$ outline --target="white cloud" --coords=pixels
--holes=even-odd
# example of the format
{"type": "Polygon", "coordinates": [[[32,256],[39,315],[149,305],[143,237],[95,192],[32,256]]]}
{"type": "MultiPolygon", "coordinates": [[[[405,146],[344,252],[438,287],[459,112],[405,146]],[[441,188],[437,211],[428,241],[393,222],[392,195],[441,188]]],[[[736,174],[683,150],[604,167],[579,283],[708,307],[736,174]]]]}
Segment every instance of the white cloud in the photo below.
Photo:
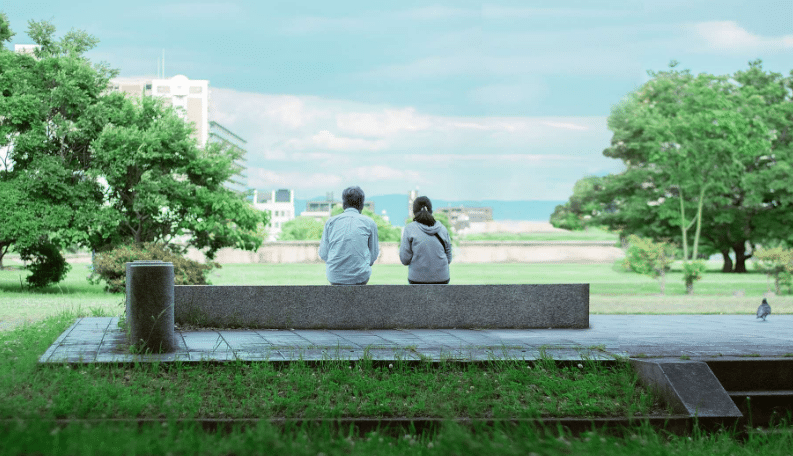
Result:
{"type": "Polygon", "coordinates": [[[709,50],[726,53],[736,53],[766,51],[776,51],[788,48],[793,48],[793,35],[787,35],[779,37],[765,37],[753,34],[740,26],[734,21],[713,21],[693,24],[690,27],[697,36],[705,42],[709,50]]]}
{"type": "Polygon", "coordinates": [[[381,150],[387,147],[386,141],[382,140],[370,140],[358,138],[353,138],[337,136],[328,130],[323,130],[312,136],[307,138],[296,138],[290,139],[285,142],[285,146],[297,150],[303,150],[316,148],[328,150],[352,152],[359,151],[376,151],[381,150]]]}
{"type": "Polygon", "coordinates": [[[351,169],[344,173],[348,179],[354,179],[366,182],[376,182],[390,180],[400,181],[423,182],[423,179],[419,173],[414,171],[397,169],[392,167],[381,165],[375,165],[371,166],[363,166],[351,169]]]}
{"type": "Polygon", "coordinates": [[[251,187],[258,188],[285,188],[307,190],[322,190],[330,188],[334,188],[342,184],[343,180],[341,176],[333,174],[324,173],[296,172],[277,172],[259,168],[248,168],[249,181],[248,183],[251,187]]]}
{"type": "Polygon", "coordinates": [[[541,123],[544,125],[556,128],[560,128],[570,130],[574,130],[585,131],[589,130],[589,127],[572,123],[556,122],[545,121],[541,123]]]}
{"type": "Polygon", "coordinates": [[[210,96],[211,106],[211,117],[216,118],[221,117],[229,124],[244,120],[270,124],[274,123],[279,126],[291,129],[298,129],[324,115],[319,109],[309,107],[308,103],[316,100],[311,97],[302,97],[291,95],[282,95],[260,94],[212,87],[210,96]]]}
{"type": "Polygon", "coordinates": [[[377,112],[360,112],[340,113],[336,115],[336,122],[339,129],[349,133],[367,136],[389,136],[404,131],[418,131],[430,128],[431,122],[428,116],[417,116],[413,107],[403,109],[387,109],[377,112]]]}

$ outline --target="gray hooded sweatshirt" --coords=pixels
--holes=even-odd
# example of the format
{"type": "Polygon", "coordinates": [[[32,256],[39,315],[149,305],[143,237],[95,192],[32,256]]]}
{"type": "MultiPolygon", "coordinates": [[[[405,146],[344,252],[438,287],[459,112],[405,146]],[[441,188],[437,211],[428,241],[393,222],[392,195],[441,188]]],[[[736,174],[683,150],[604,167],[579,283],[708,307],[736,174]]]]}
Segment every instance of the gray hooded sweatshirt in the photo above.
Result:
{"type": "Polygon", "coordinates": [[[431,227],[414,221],[408,224],[403,231],[400,248],[400,259],[403,265],[409,265],[408,279],[415,282],[443,282],[450,279],[449,266],[452,260],[452,250],[450,238],[447,229],[438,221],[431,227]],[[437,233],[443,240],[445,247],[435,235],[437,233]]]}

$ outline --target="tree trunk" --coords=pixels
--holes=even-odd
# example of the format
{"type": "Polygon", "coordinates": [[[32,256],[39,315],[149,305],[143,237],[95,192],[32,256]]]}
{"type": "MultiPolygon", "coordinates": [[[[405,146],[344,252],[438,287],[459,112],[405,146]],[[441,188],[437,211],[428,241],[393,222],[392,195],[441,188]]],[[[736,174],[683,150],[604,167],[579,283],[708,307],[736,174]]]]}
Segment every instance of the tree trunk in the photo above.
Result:
{"type": "Polygon", "coordinates": [[[735,266],[733,272],[738,273],[747,273],[746,264],[746,260],[752,256],[746,254],[745,241],[733,243],[733,249],[736,255],[736,259],[735,266]]]}
{"type": "Polygon", "coordinates": [[[733,272],[733,264],[732,259],[729,254],[730,254],[730,248],[721,250],[721,253],[723,257],[723,262],[722,273],[728,273],[733,272]]]}

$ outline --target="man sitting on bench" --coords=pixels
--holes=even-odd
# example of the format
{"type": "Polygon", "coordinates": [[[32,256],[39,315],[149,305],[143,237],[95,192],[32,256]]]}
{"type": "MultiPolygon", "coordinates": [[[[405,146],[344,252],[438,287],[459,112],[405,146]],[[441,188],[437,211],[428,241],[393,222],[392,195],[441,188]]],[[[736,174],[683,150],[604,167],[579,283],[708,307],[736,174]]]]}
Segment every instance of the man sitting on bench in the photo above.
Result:
{"type": "Polygon", "coordinates": [[[378,232],[376,223],[370,218],[361,214],[364,206],[365,195],[360,187],[355,186],[345,189],[342,193],[343,213],[330,218],[325,224],[319,248],[319,257],[326,262],[326,275],[329,282],[333,285],[363,285],[367,284],[371,274],[371,267],[379,255],[378,232]]]}

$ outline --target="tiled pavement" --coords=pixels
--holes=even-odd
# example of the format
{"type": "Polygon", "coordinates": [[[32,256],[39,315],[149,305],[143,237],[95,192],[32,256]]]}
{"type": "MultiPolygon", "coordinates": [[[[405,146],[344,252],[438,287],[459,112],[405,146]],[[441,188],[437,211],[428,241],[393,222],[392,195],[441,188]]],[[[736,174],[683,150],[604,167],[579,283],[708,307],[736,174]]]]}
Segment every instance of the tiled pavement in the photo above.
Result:
{"type": "Polygon", "coordinates": [[[269,360],[274,361],[340,359],[356,360],[368,356],[376,360],[454,359],[458,360],[535,359],[543,355],[563,360],[598,359],[612,359],[616,356],[680,357],[702,358],[716,356],[793,356],[793,315],[771,315],[765,323],[751,315],[591,315],[589,329],[580,330],[548,329],[537,330],[493,329],[474,330],[456,329],[370,330],[222,330],[176,331],[179,348],[175,353],[141,355],[131,354],[126,346],[124,333],[118,326],[118,318],[81,318],[65,331],[40,358],[40,363],[101,363],[169,361],[181,360],[185,362],[239,360],[250,361],[269,360]]]}

